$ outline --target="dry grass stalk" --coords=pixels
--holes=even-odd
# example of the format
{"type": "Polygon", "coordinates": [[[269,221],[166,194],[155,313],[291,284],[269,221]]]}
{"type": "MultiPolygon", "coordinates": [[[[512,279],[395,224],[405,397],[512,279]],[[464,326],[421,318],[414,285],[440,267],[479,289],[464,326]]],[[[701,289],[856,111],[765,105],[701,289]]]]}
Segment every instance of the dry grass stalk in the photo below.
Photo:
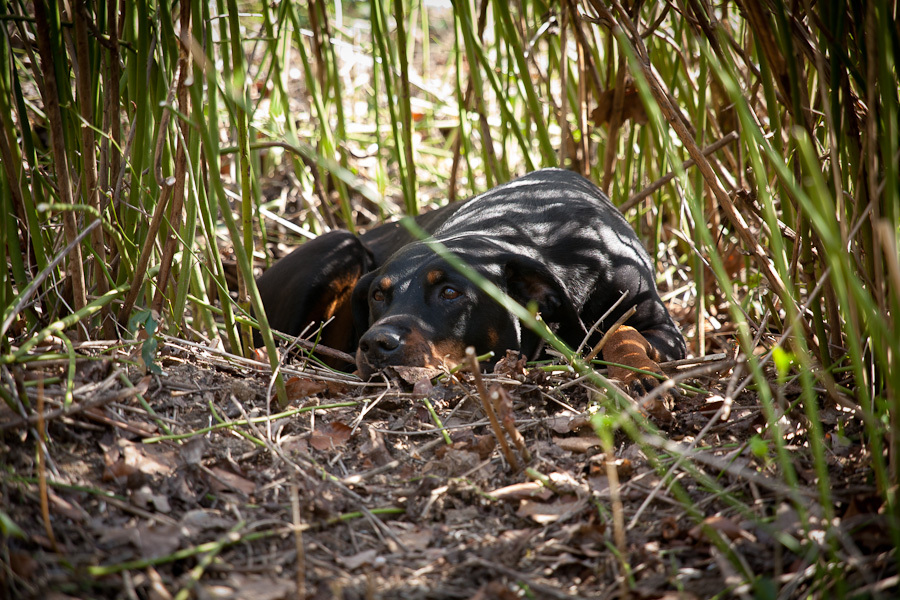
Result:
{"type": "Polygon", "coordinates": [[[510,448],[502,428],[499,422],[492,402],[485,388],[483,380],[481,376],[480,366],[477,360],[474,348],[468,347],[466,350],[466,357],[469,369],[472,374],[482,406],[490,422],[491,428],[503,454],[507,461],[513,471],[518,471],[520,467],[519,463],[515,455],[510,448]]]}

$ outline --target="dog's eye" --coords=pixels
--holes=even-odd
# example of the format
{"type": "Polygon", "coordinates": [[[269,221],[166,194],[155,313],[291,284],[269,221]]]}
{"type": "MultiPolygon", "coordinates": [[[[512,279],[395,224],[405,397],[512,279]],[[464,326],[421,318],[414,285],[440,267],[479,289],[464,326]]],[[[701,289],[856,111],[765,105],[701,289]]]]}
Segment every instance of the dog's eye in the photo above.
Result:
{"type": "Polygon", "coordinates": [[[460,291],[453,287],[447,286],[442,289],[440,293],[440,298],[447,300],[452,300],[457,298],[462,295],[460,291]]]}
{"type": "Polygon", "coordinates": [[[383,291],[379,290],[375,290],[372,295],[372,300],[376,302],[383,302],[385,298],[384,293],[383,291]]]}

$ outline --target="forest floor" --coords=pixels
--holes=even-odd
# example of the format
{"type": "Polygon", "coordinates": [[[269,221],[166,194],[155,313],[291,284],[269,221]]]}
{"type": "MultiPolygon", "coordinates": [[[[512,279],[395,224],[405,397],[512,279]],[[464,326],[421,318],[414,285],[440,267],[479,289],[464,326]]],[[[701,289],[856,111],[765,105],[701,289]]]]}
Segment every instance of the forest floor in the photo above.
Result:
{"type": "Polygon", "coordinates": [[[799,387],[781,384],[776,404],[798,483],[789,490],[777,462],[752,443],[769,435],[758,395],[748,387],[729,397],[746,372],[724,354],[667,369],[670,376],[691,369],[690,385],[666,418],[627,436],[619,430],[607,455],[589,417],[601,409],[602,392],[563,369],[551,370],[504,359],[484,383],[507,391],[501,411],[513,420],[531,460],[512,447],[520,465],[514,469],[498,447],[469,372],[429,381],[430,373],[402,372],[392,382],[368,383],[296,361],[285,366],[291,402],[281,410],[272,396],[270,372],[261,364],[164,336],[157,357],[163,374],[146,376],[125,350],[94,343],[78,347],[72,406],[63,407],[68,361],[31,363],[15,373],[45,417],[25,424],[5,406],[0,410],[0,506],[22,531],[19,538],[6,529],[1,588],[15,597],[169,598],[190,590],[197,598],[641,598],[758,597],[776,589],[785,597],[801,597],[818,567],[809,544],[826,544],[849,565],[834,584],[875,598],[895,567],[867,457],[859,444],[861,425],[850,413],[821,399],[820,413],[830,446],[827,455],[833,506],[823,508],[805,433],[805,418],[795,402],[799,387]],[[841,519],[842,539],[824,539],[822,519],[830,510],[841,519]],[[38,453],[36,430],[45,430],[49,443],[38,453]],[[449,437],[448,443],[426,406],[430,403],[449,437]],[[739,583],[755,577],[755,589],[739,583]],[[42,393],[33,382],[44,377],[42,393]]]}

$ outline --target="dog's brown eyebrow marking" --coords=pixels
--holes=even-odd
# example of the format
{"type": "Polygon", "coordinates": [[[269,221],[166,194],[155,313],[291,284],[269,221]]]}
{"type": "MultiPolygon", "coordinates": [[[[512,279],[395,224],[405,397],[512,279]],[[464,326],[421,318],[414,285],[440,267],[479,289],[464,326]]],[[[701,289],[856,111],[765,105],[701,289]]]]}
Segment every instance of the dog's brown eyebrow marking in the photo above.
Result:
{"type": "Polygon", "coordinates": [[[385,291],[391,288],[393,284],[392,278],[385,276],[379,282],[378,286],[381,290],[385,291]]]}
{"type": "Polygon", "coordinates": [[[499,338],[499,334],[496,328],[492,326],[487,327],[487,334],[488,342],[492,347],[497,345],[499,338]]]}
{"type": "Polygon", "coordinates": [[[426,275],[426,280],[429,284],[433,285],[439,282],[444,279],[446,275],[444,271],[437,269],[429,271],[426,275]]]}

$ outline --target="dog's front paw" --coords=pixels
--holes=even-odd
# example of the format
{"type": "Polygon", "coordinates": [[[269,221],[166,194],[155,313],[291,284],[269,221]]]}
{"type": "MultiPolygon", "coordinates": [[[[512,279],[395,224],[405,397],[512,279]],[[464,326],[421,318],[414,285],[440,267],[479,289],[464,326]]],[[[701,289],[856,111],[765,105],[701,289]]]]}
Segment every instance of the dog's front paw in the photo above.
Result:
{"type": "MultiPolygon", "coordinates": [[[[647,373],[632,370],[618,367],[610,367],[609,372],[611,377],[621,381],[625,390],[634,397],[641,397],[649,393],[661,384],[665,377],[654,361],[652,373],[658,373],[661,377],[656,377],[647,373]]],[[[650,371],[649,365],[644,365],[640,367],[644,371],[650,371]]]]}
{"type": "MultiPolygon", "coordinates": [[[[610,363],[608,374],[610,378],[618,380],[629,394],[636,399],[642,398],[659,386],[666,378],[656,361],[650,355],[657,355],[655,350],[645,338],[633,327],[622,325],[610,337],[603,348],[603,359],[610,363]]],[[[673,420],[671,409],[678,394],[674,387],[664,393],[645,401],[641,405],[642,410],[660,421],[668,422],[673,420]]]]}

